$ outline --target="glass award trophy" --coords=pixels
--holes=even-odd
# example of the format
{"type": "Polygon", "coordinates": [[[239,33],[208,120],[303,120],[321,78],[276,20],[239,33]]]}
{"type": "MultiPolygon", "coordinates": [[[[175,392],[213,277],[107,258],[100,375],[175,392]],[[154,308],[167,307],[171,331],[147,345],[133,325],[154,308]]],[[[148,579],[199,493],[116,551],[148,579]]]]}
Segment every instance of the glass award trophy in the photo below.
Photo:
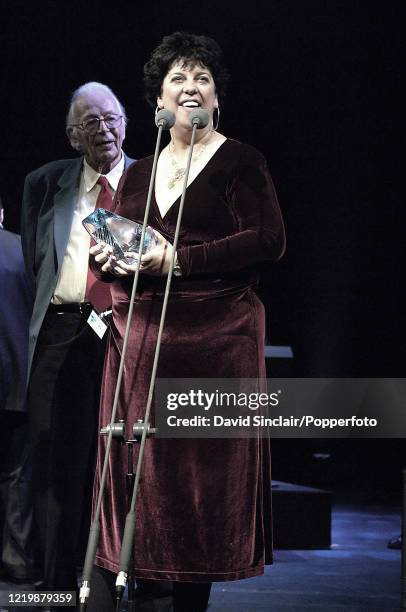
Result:
{"type": "MultiPolygon", "coordinates": [[[[102,242],[111,246],[113,250],[113,255],[119,260],[121,260],[130,265],[136,263],[138,258],[142,229],[142,225],[138,223],[101,208],[98,208],[83,220],[82,224],[96,243],[102,242]],[[133,256],[123,255],[127,252],[132,252],[133,256]]],[[[152,229],[147,226],[145,233],[142,255],[155,247],[157,243],[155,235],[152,229]]]]}

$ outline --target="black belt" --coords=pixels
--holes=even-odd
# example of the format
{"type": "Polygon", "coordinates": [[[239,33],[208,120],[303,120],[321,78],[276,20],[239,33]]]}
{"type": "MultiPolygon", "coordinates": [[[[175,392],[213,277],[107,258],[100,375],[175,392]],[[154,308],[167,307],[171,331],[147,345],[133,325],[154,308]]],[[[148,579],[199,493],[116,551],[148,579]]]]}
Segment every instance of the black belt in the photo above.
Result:
{"type": "Polygon", "coordinates": [[[51,303],[48,308],[49,311],[59,313],[74,313],[86,315],[90,313],[93,308],[92,304],[89,302],[83,302],[81,303],[75,303],[55,304],[51,303]]]}

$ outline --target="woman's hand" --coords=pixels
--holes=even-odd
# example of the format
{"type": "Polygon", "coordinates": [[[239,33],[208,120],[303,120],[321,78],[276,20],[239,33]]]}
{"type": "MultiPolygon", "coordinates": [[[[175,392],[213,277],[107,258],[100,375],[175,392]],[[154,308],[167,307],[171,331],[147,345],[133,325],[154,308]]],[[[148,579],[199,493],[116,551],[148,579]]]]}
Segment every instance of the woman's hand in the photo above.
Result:
{"type": "MultiPolygon", "coordinates": [[[[141,257],[140,272],[156,276],[163,276],[168,274],[173,247],[160,233],[154,230],[154,233],[157,240],[157,245],[151,250],[141,257]]],[[[104,243],[100,243],[90,248],[90,254],[94,256],[95,260],[100,266],[102,271],[115,274],[117,276],[125,276],[134,274],[138,263],[128,264],[121,260],[117,260],[112,254],[112,248],[104,243]]],[[[129,257],[134,257],[134,253],[128,252],[124,254],[129,257]]]]}
{"type": "Polygon", "coordinates": [[[123,276],[128,275],[126,271],[122,269],[121,265],[112,254],[113,252],[112,247],[104,243],[98,243],[90,248],[90,253],[94,258],[97,264],[99,265],[102,272],[114,274],[118,276],[123,276]]]}
{"type": "MultiPolygon", "coordinates": [[[[155,276],[163,276],[168,274],[171,259],[173,250],[173,246],[158,232],[154,229],[154,233],[157,240],[157,244],[153,249],[146,253],[141,257],[140,272],[155,276]]],[[[129,265],[120,260],[117,263],[117,272],[121,275],[123,271],[128,274],[136,273],[137,263],[129,265]]],[[[127,252],[124,254],[129,257],[134,256],[135,253],[127,252]]]]}
{"type": "Polygon", "coordinates": [[[143,273],[155,276],[167,276],[173,251],[173,246],[158,232],[154,230],[154,233],[158,243],[153,249],[146,253],[141,258],[141,264],[140,269],[143,273]]]}

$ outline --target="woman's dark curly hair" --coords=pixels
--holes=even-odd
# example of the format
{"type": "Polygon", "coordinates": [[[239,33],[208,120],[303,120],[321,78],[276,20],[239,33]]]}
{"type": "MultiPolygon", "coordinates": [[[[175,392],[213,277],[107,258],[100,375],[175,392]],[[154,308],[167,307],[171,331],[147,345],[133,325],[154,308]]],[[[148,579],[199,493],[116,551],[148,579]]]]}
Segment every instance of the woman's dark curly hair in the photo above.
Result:
{"type": "Polygon", "coordinates": [[[145,95],[148,102],[155,108],[157,98],[161,93],[163,80],[173,64],[179,61],[183,61],[185,65],[201,64],[208,68],[212,74],[216,88],[216,92],[221,105],[224,101],[229,75],[223,61],[223,54],[218,44],[210,37],[183,32],[176,32],[163,38],[162,42],[152,53],[151,57],[144,67],[144,73],[145,95]]]}

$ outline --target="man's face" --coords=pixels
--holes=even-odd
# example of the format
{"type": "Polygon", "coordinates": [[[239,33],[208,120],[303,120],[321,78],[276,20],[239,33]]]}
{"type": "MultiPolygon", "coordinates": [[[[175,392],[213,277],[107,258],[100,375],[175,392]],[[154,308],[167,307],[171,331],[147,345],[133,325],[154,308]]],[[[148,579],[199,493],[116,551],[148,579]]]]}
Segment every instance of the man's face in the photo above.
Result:
{"type": "MultiPolygon", "coordinates": [[[[125,123],[123,118],[118,128],[108,128],[104,121],[99,121],[96,134],[91,134],[84,130],[76,127],[68,132],[71,144],[74,148],[83,152],[89,165],[97,171],[103,174],[108,173],[120,160],[122,143],[125,137],[125,123]]],[[[73,119],[72,123],[77,124],[96,118],[101,119],[120,116],[122,112],[115,98],[105,90],[96,88],[86,93],[75,101],[73,108],[73,119]]]]}

